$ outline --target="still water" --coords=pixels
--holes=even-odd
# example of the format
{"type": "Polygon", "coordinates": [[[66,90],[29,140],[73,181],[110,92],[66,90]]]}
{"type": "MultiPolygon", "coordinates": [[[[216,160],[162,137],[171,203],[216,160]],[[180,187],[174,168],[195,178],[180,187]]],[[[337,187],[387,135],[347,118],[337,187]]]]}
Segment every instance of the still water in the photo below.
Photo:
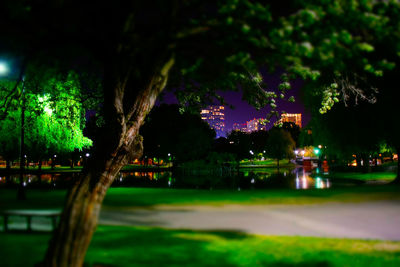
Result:
{"type": "MultiPolygon", "coordinates": [[[[292,169],[282,169],[278,172],[276,169],[266,168],[261,169],[240,169],[240,171],[229,175],[196,175],[181,171],[179,169],[173,172],[169,171],[155,172],[121,172],[114,181],[112,187],[144,187],[167,188],[214,189],[227,189],[240,190],[266,188],[276,188],[309,189],[325,189],[336,185],[323,176],[312,176],[302,168],[292,169]]],[[[56,173],[52,174],[41,174],[43,175],[27,174],[24,177],[24,186],[31,187],[37,187],[68,188],[72,183],[78,179],[79,173],[56,173]]],[[[15,174],[10,176],[8,184],[15,184],[19,183],[19,175],[15,174]]],[[[0,175],[0,186],[6,186],[6,177],[0,175]]]]}

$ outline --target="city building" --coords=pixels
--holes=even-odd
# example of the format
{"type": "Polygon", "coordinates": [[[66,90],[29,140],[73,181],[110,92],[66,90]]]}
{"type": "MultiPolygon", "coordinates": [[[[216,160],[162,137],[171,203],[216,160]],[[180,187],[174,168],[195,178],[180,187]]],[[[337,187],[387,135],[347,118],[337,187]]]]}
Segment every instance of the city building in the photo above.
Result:
{"type": "Polygon", "coordinates": [[[236,131],[247,132],[247,123],[234,123],[233,125],[233,129],[231,130],[236,131]]]}
{"type": "Polygon", "coordinates": [[[282,123],[285,122],[292,122],[299,126],[301,129],[302,125],[302,114],[300,113],[292,114],[294,113],[286,113],[281,115],[281,119],[276,122],[276,124],[282,123]]]}
{"type": "Polygon", "coordinates": [[[262,130],[265,130],[266,128],[264,121],[264,119],[260,118],[256,119],[255,117],[253,120],[248,121],[245,123],[234,123],[233,126],[233,130],[250,133],[251,132],[262,130]]]}
{"type": "Polygon", "coordinates": [[[256,119],[255,117],[253,120],[247,121],[247,132],[252,132],[261,130],[265,130],[266,128],[264,121],[266,119],[260,118],[256,119]]]}
{"type": "Polygon", "coordinates": [[[215,130],[216,132],[216,136],[217,138],[221,137],[225,135],[224,131],[225,127],[225,119],[224,106],[220,106],[212,105],[201,110],[201,118],[207,122],[211,128],[215,130]]]}

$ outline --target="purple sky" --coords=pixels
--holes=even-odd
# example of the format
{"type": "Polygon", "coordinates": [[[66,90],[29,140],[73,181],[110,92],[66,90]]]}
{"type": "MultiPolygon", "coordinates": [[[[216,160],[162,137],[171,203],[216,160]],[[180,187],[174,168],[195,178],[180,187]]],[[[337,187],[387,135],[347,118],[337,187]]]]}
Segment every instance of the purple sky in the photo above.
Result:
{"type": "MultiPolygon", "coordinates": [[[[265,118],[270,109],[269,107],[259,110],[257,110],[242,99],[242,92],[233,92],[219,92],[224,98],[227,103],[234,106],[234,109],[230,109],[227,105],[225,109],[225,132],[231,131],[234,123],[244,123],[255,118],[265,118]]],[[[305,127],[310,120],[310,113],[305,108],[302,102],[300,91],[302,84],[302,80],[291,81],[292,89],[287,92],[287,96],[294,96],[296,100],[293,104],[285,100],[277,100],[278,111],[284,111],[288,113],[302,113],[302,126],[305,127]]],[[[269,91],[276,91],[280,82],[279,73],[270,75],[264,73],[263,76],[267,84],[269,91]]],[[[177,103],[177,101],[173,94],[169,92],[166,94],[162,103],[177,103]]],[[[272,118],[268,128],[272,127],[274,122],[276,121],[276,118],[272,118]]]]}
{"type": "MultiPolygon", "coordinates": [[[[265,118],[270,109],[268,107],[260,110],[257,110],[242,99],[242,92],[220,92],[228,104],[233,105],[235,109],[231,109],[228,107],[225,108],[225,131],[228,132],[231,130],[234,123],[244,123],[255,118],[265,118]]],[[[309,122],[310,118],[310,114],[305,108],[301,100],[299,90],[300,86],[300,82],[296,82],[298,83],[293,83],[293,89],[289,91],[288,95],[292,95],[295,97],[296,101],[292,103],[282,100],[277,100],[278,110],[281,111],[285,111],[288,113],[302,113],[302,126],[304,127],[309,122]]],[[[162,102],[170,104],[173,103],[178,103],[172,93],[167,93],[167,94],[162,102]]],[[[268,128],[272,127],[274,122],[276,121],[276,118],[273,118],[268,128]]]]}
{"type": "MultiPolygon", "coordinates": [[[[242,92],[224,92],[222,94],[227,102],[235,107],[233,110],[226,106],[225,113],[225,127],[227,131],[231,130],[234,123],[245,123],[245,122],[255,118],[265,118],[267,114],[270,110],[268,107],[260,110],[257,110],[246,102],[242,100],[242,92]]],[[[285,111],[288,113],[302,113],[302,123],[303,127],[309,122],[310,118],[309,112],[306,112],[304,106],[301,102],[301,100],[297,90],[293,90],[290,95],[294,95],[296,99],[296,103],[290,103],[286,101],[281,100],[277,101],[278,109],[280,111],[285,111]]],[[[268,128],[272,127],[273,123],[277,120],[273,118],[268,128]]]]}

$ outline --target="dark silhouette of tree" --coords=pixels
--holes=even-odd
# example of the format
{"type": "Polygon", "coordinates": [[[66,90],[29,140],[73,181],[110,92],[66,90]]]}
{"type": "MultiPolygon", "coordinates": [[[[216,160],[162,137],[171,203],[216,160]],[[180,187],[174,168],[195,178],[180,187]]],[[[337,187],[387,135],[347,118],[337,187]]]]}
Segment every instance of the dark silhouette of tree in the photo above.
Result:
{"type": "Polygon", "coordinates": [[[229,152],[235,155],[236,161],[239,161],[243,159],[248,158],[251,156],[250,151],[251,147],[251,143],[250,134],[239,131],[233,131],[231,132],[230,132],[227,138],[228,142],[229,142],[230,148],[229,152]]]}
{"type": "Polygon", "coordinates": [[[290,133],[291,136],[295,142],[296,146],[300,145],[299,144],[300,128],[300,127],[294,123],[292,122],[284,122],[283,121],[282,126],[276,126],[274,127],[278,127],[290,133]]]}
{"type": "Polygon", "coordinates": [[[261,131],[255,131],[250,133],[251,144],[250,149],[256,154],[264,153],[267,147],[268,132],[264,130],[259,130],[261,131]]]}
{"type": "Polygon", "coordinates": [[[162,105],[153,109],[141,130],[142,135],[144,139],[144,155],[150,157],[163,158],[167,158],[168,154],[172,155],[176,163],[203,158],[210,152],[216,134],[200,116],[186,112],[180,114],[178,105],[162,105]]]}
{"type": "Polygon", "coordinates": [[[269,131],[269,136],[267,142],[267,150],[266,152],[268,156],[277,160],[277,167],[279,170],[279,161],[283,159],[288,159],[293,158],[294,155],[295,143],[289,132],[278,128],[274,128],[269,131]]]}

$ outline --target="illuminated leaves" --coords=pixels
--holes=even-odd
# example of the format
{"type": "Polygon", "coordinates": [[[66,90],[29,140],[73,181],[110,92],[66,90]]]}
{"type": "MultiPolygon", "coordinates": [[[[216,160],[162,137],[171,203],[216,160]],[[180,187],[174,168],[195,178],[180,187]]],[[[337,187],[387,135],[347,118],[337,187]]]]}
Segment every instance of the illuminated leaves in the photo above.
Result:
{"type": "Polygon", "coordinates": [[[332,83],[331,85],[325,88],[322,92],[322,98],[321,107],[319,110],[320,113],[323,114],[325,113],[332,108],[335,103],[339,102],[338,95],[339,97],[339,92],[337,91],[338,87],[338,84],[336,83],[332,83]]]}
{"type": "MultiPolygon", "coordinates": [[[[40,82],[33,81],[27,82],[24,92],[25,104],[25,143],[29,157],[41,159],[54,153],[66,153],[74,151],[76,149],[80,150],[92,146],[92,141],[83,135],[83,130],[85,123],[84,115],[85,111],[81,99],[81,91],[79,81],[77,75],[72,72],[64,76],[60,75],[54,76],[50,75],[41,77],[40,82]],[[32,91],[30,86],[33,86],[34,84],[38,85],[32,91]]],[[[21,126],[21,109],[22,101],[17,101],[4,120],[0,120],[0,143],[5,143],[15,144],[11,147],[2,146],[0,153],[7,155],[15,154],[18,154],[19,136],[19,130],[21,126]],[[11,131],[6,129],[14,129],[11,131]]]]}

